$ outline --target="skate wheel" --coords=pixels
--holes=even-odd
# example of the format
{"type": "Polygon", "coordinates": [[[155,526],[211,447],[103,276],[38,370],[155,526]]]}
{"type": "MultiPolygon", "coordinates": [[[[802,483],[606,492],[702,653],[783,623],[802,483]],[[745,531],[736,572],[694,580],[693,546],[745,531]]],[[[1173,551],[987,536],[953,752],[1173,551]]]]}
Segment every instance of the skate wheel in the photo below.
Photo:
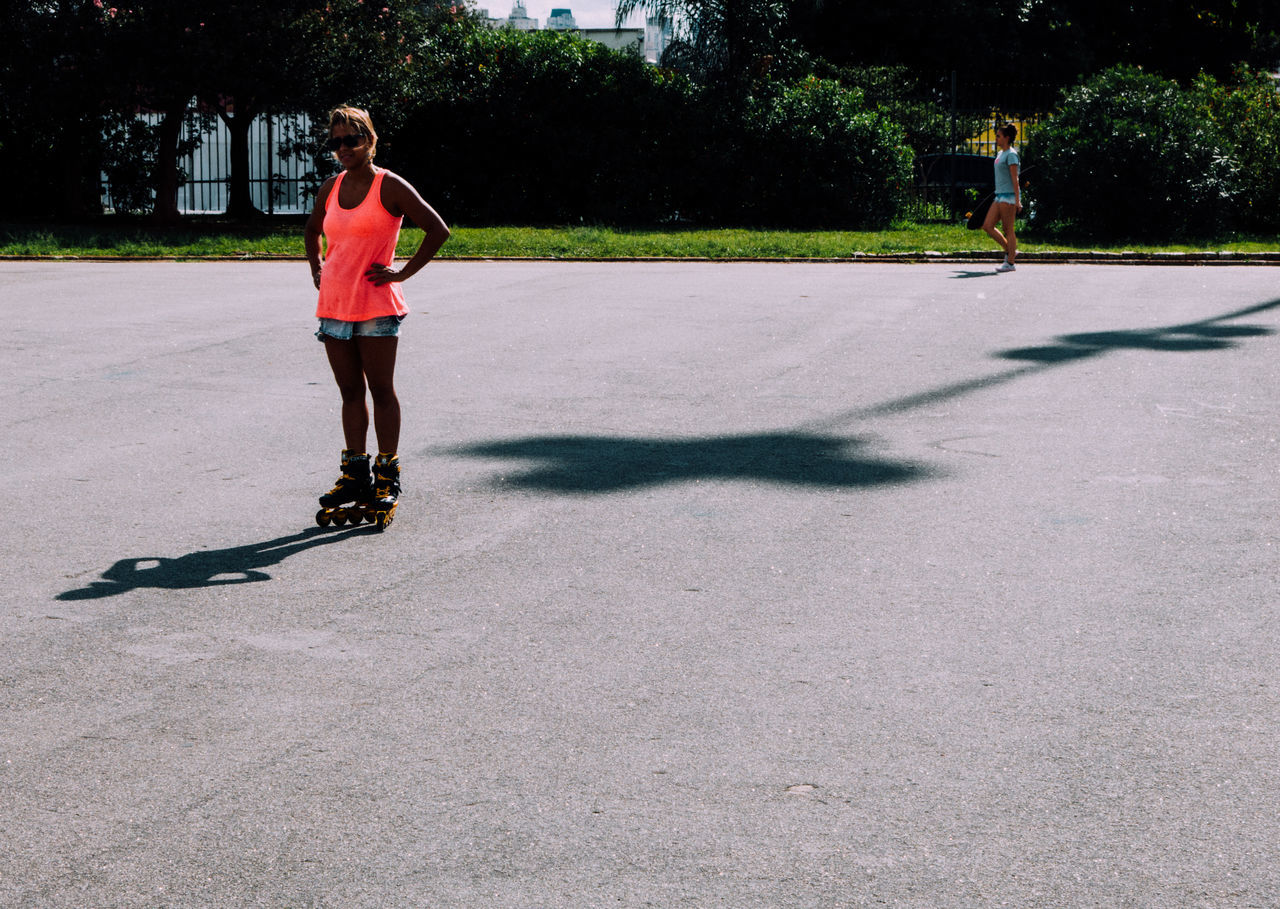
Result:
{"type": "Polygon", "coordinates": [[[319,527],[327,527],[331,522],[331,516],[324,508],[317,512],[315,518],[316,522],[319,527]]]}
{"type": "Polygon", "coordinates": [[[376,513],[375,523],[378,530],[382,531],[392,524],[395,514],[395,507],[387,511],[380,511],[376,513]]]}
{"type": "Polygon", "coordinates": [[[348,519],[348,514],[344,511],[337,511],[333,517],[333,522],[335,526],[346,526],[348,519]]]}

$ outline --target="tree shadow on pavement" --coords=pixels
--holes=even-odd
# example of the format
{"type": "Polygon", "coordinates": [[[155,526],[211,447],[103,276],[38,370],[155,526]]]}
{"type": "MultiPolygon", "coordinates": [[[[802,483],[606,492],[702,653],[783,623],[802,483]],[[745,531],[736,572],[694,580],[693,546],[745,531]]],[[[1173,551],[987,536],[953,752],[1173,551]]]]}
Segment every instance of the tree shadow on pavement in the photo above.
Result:
{"type": "Polygon", "coordinates": [[[878,486],[920,479],[936,472],[922,465],[881,459],[859,451],[868,444],[863,440],[799,432],[776,433],[682,439],[585,436],[546,436],[482,443],[451,450],[463,456],[531,461],[540,465],[502,480],[500,485],[571,494],[596,494],[696,479],[733,479],[834,488],[878,486]]]}
{"type": "Polygon", "coordinates": [[[861,419],[905,412],[922,407],[935,405],[1057,367],[1123,350],[1144,350],[1166,352],[1200,352],[1224,350],[1237,347],[1237,339],[1272,335],[1275,329],[1264,326],[1222,324],[1228,321],[1280,307],[1280,298],[1271,301],[1195,322],[1145,329],[1070,334],[1056,337],[1051,344],[1000,351],[992,355],[996,358],[1023,362],[1027,364],[1007,371],[965,380],[877,404],[840,413],[808,425],[816,427],[830,428],[861,419]]]}
{"type": "Polygon", "coordinates": [[[56,599],[64,601],[90,600],[117,595],[141,588],[180,590],[268,581],[272,577],[260,569],[278,564],[291,556],[308,549],[337,542],[358,534],[375,532],[369,524],[336,533],[316,528],[265,542],[223,549],[199,551],[175,558],[132,558],[119,560],[88,586],[59,594],[56,599]]]}
{"type": "MultiPolygon", "coordinates": [[[[1000,351],[992,356],[1025,364],[1003,372],[971,378],[851,410],[780,431],[680,439],[576,435],[548,435],[483,442],[447,450],[466,457],[532,462],[525,471],[493,481],[494,486],[566,494],[602,494],[698,479],[743,480],[821,488],[867,488],[906,483],[944,475],[938,468],[910,461],[885,459],[870,452],[871,442],[842,432],[852,423],[939,404],[1061,366],[1123,350],[1174,352],[1219,351],[1236,347],[1240,339],[1272,335],[1275,329],[1256,325],[1230,325],[1226,322],[1280,307],[1279,299],[1198,321],[1156,328],[1062,335],[1046,345],[1000,351]]],[[[72,601],[110,597],[141,588],[178,590],[267,581],[272,577],[262,570],[305,550],[376,531],[368,525],[335,532],[312,528],[296,534],[250,545],[191,553],[177,558],[131,558],[118,561],[88,586],[59,594],[57,600],[72,601]]]]}
{"type": "Polygon", "coordinates": [[[1225,322],[1280,307],[1279,299],[1193,322],[1147,329],[1059,335],[1051,344],[996,352],[994,358],[1025,362],[1022,366],[998,373],[959,381],[773,432],[683,439],[551,435],[489,441],[448,449],[448,453],[467,457],[532,462],[526,470],[493,481],[493,485],[567,494],[596,494],[699,479],[733,479],[830,488],[872,487],[937,477],[942,471],[923,464],[872,457],[862,452],[868,441],[844,435],[840,429],[862,420],[931,406],[1068,364],[1122,350],[1177,352],[1217,351],[1235,347],[1239,339],[1274,334],[1273,328],[1254,325],[1229,325],[1225,322]]]}
{"type": "Polygon", "coordinates": [[[1270,335],[1274,330],[1264,326],[1221,324],[1228,320],[1260,312],[1280,306],[1280,299],[1267,303],[1196,322],[1146,329],[1070,334],[1057,337],[1052,345],[1008,350],[998,353],[1001,358],[1053,365],[1094,357],[1119,350],[1143,350],[1167,352],[1194,352],[1224,350],[1236,346],[1237,339],[1270,335]]]}

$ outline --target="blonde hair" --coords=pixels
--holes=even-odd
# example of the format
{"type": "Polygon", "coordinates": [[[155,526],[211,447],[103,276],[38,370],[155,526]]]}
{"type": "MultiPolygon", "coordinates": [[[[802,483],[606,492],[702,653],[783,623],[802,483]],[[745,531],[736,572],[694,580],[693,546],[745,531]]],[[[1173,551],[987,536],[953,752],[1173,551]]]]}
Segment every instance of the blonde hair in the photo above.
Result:
{"type": "Polygon", "coordinates": [[[330,136],[336,125],[344,125],[368,138],[370,145],[370,157],[375,157],[378,137],[374,128],[369,114],[366,110],[350,106],[341,106],[331,111],[329,119],[329,130],[330,136]]]}

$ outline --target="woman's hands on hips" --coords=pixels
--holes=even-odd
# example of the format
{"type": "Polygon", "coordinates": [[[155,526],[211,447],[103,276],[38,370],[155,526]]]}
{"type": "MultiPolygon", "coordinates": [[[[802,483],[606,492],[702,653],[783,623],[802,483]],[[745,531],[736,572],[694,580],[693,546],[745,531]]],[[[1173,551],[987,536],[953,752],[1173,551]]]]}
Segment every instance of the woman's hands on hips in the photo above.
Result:
{"type": "Polygon", "coordinates": [[[376,286],[383,286],[390,283],[406,280],[401,272],[386,265],[375,263],[365,272],[365,278],[376,286]]]}

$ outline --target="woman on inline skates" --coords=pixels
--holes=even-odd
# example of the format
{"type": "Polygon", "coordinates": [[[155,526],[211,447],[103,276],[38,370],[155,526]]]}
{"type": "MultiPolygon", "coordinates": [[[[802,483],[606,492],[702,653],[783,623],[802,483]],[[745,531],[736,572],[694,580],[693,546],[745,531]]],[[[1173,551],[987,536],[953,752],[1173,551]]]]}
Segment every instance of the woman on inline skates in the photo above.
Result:
{"type": "Polygon", "coordinates": [[[374,164],[378,138],[367,111],[341,106],[330,113],[328,148],[344,169],[321,186],[303,233],[314,284],[319,291],[317,337],[323,344],[342,399],[342,422],[345,444],[342,456],[342,476],[332,490],[320,498],[319,524],[373,521],[381,530],[393,519],[400,490],[399,438],[402,415],[393,382],[400,324],[408,313],[400,285],[429,263],[451,233],[441,218],[406,180],[374,164]],[[403,217],[409,217],[425,234],[414,256],[398,270],[392,266],[403,217]],[[366,445],[370,419],[366,391],[373,401],[373,420],[379,452],[371,467],[366,445]]]}

